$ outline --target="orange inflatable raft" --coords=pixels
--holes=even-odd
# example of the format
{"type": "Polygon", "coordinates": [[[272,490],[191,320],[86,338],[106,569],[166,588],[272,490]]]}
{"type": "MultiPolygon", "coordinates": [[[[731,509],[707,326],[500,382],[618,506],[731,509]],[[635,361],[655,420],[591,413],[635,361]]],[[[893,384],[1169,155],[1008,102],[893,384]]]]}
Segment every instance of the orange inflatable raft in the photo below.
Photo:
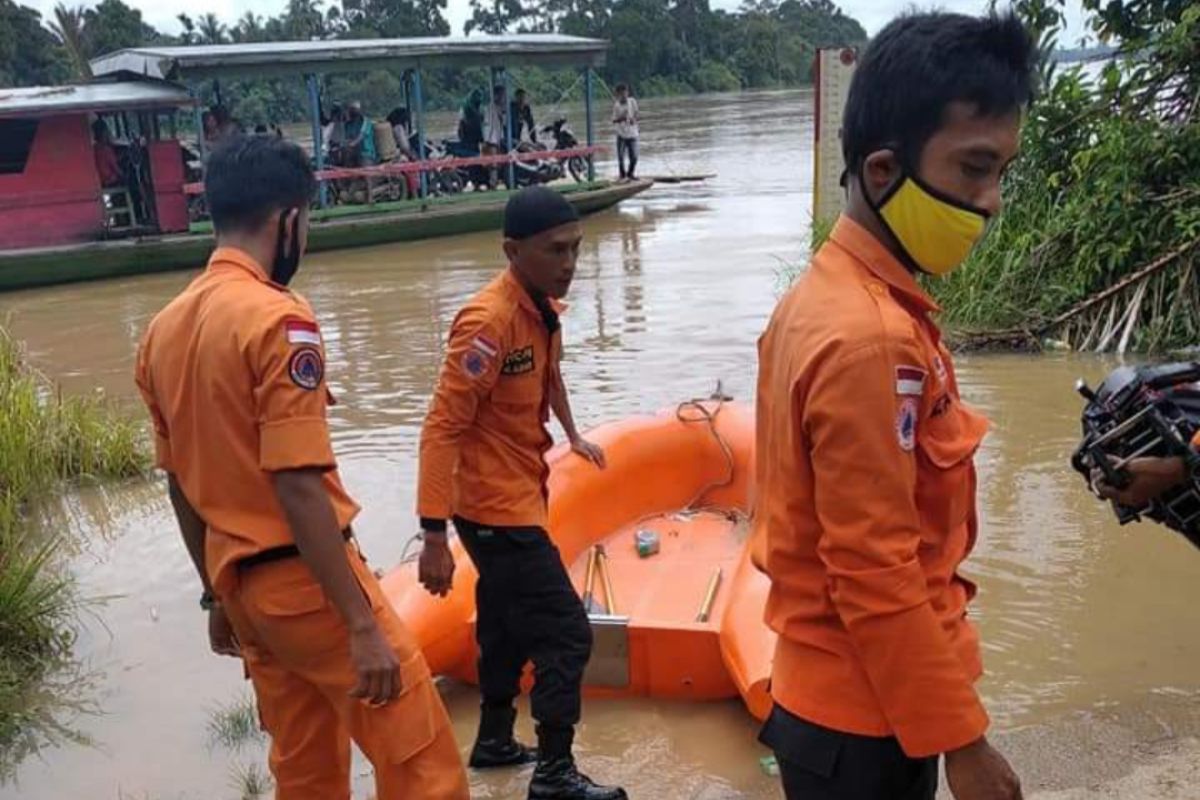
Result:
{"type": "MultiPolygon", "coordinates": [[[[687,700],[711,700],[741,696],[750,712],[762,720],[770,708],[767,685],[776,637],[762,622],[768,580],[750,564],[748,517],[753,486],[754,413],[742,405],[719,401],[690,402],[658,415],[633,418],[595,428],[587,436],[605,450],[608,468],[600,470],[560,445],[548,454],[550,531],[582,597],[590,596],[595,645],[584,681],[590,695],[641,696],[687,700]],[[659,552],[646,556],[638,555],[637,533],[654,532],[659,540],[659,552]]],[[[383,577],[383,589],[420,642],[433,672],[475,682],[474,591],[477,574],[457,539],[451,544],[458,564],[451,593],[444,600],[431,596],[417,583],[416,562],[405,563],[383,577]]]]}

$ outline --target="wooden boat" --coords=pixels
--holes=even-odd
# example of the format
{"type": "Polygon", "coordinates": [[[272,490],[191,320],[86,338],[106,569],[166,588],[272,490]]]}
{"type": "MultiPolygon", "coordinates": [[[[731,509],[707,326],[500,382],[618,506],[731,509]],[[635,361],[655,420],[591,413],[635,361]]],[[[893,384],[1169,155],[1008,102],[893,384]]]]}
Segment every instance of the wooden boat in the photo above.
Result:
{"type": "MultiPolygon", "coordinates": [[[[179,269],[196,269],[204,264],[214,244],[210,232],[157,235],[14,250],[0,250],[0,291],[70,282],[144,274],[179,269]]],[[[377,210],[361,207],[353,214],[314,219],[309,236],[309,253],[462,234],[500,228],[508,192],[487,192],[444,198],[432,198],[378,206],[377,210]]],[[[603,181],[569,188],[564,194],[584,215],[602,211],[649,188],[650,181],[620,183],[603,181]]]]}
{"type": "MultiPolygon", "coordinates": [[[[753,413],[747,407],[717,400],[687,403],[660,415],[637,417],[599,427],[588,436],[605,450],[608,466],[600,471],[562,446],[549,453],[550,530],[581,596],[593,571],[592,596],[608,604],[607,613],[590,613],[596,643],[584,682],[591,695],[638,696],[694,701],[741,697],[749,711],[761,720],[770,708],[767,685],[776,636],[762,622],[768,580],[750,564],[748,514],[753,485],[753,413]],[[638,531],[655,531],[660,541],[660,552],[642,558],[634,544],[638,531]],[[604,554],[591,570],[596,545],[602,545],[604,554]]],[[[419,586],[415,562],[403,564],[383,577],[384,590],[420,642],[435,673],[475,682],[477,652],[474,640],[474,587],[478,574],[457,540],[452,545],[458,567],[449,597],[436,599],[419,586]]]]}
{"type": "Polygon", "coordinates": [[[405,241],[500,228],[506,193],[433,190],[429,179],[448,170],[489,168],[509,186],[519,186],[518,170],[525,162],[576,162],[586,165],[587,183],[555,184],[584,215],[605,209],[650,187],[651,182],[614,183],[595,179],[595,156],[605,149],[596,145],[593,106],[594,69],[605,64],[607,41],[549,34],[489,36],[281,42],[135,48],[99,56],[90,63],[95,82],[78,86],[0,89],[0,137],[14,144],[0,155],[0,291],[80,280],[131,275],[202,265],[212,247],[211,230],[188,222],[203,215],[202,183],[194,173],[187,183],[184,162],[193,172],[202,170],[207,144],[200,136],[197,156],[183,152],[176,128],[177,109],[192,109],[196,131],[202,130],[201,110],[193,97],[209,86],[220,105],[222,80],[294,77],[306,82],[312,133],[310,151],[321,187],[308,246],[314,251],[405,241]],[[581,67],[585,92],[586,132],[585,145],[522,153],[510,124],[505,134],[505,154],[444,158],[427,149],[422,71],[490,66],[495,87],[512,83],[507,66],[581,67]],[[402,74],[403,101],[416,125],[418,161],[396,159],[395,148],[379,147],[380,162],[367,167],[327,167],[322,136],[321,75],[385,66],[402,74]],[[90,125],[102,119],[125,155],[118,186],[100,186],[90,125]],[[365,204],[330,205],[334,188],[361,181],[365,204]],[[381,179],[385,187],[407,187],[418,199],[391,203],[372,203],[381,179]]]}

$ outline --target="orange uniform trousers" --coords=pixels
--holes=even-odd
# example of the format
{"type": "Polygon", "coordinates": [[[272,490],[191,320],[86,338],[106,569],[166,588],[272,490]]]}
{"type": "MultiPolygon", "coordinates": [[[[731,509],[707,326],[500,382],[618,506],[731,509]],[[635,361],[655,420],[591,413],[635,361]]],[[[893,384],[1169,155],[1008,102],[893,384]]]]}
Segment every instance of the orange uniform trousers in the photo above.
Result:
{"type": "Polygon", "coordinates": [[[401,695],[379,708],[348,695],[358,680],[351,661],[348,629],[301,558],[295,557],[262,564],[240,571],[237,588],[221,598],[237,635],[248,674],[254,685],[262,724],[271,737],[270,767],[276,782],[276,800],[350,800],[351,739],[357,744],[374,766],[377,800],[469,800],[469,791],[464,768],[447,713],[416,642],[384,597],[378,583],[352,544],[346,549],[353,570],[370,603],[376,620],[401,662],[401,695]]]}

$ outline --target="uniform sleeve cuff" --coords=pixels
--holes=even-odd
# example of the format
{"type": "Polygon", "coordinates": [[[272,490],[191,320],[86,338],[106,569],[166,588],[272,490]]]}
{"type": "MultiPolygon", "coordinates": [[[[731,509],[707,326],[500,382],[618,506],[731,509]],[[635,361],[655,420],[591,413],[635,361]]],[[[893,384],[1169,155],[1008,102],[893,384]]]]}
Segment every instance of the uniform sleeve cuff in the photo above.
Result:
{"type": "Polygon", "coordinates": [[[334,469],[336,463],[329,437],[326,421],[321,417],[297,418],[264,423],[260,427],[260,441],[259,464],[264,471],[272,472],[293,469],[313,468],[334,469]]]}
{"type": "Polygon", "coordinates": [[[447,530],[447,521],[444,519],[425,517],[420,517],[420,526],[422,530],[434,533],[445,533],[447,530]]]}
{"type": "Polygon", "coordinates": [[[986,734],[989,726],[989,718],[981,703],[977,701],[971,707],[964,709],[957,719],[944,719],[920,729],[897,730],[896,734],[905,754],[911,758],[924,758],[946,753],[959,749],[973,743],[986,734]]]}

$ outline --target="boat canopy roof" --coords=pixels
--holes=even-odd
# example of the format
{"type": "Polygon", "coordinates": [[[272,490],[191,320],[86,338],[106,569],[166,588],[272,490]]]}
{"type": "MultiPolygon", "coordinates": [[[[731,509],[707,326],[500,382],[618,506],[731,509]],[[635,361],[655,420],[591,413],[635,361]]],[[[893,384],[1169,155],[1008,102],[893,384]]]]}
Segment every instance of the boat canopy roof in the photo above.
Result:
{"type": "Polygon", "coordinates": [[[516,34],[495,36],[402,38],[390,39],[295,41],[196,46],[148,47],[123,50],[97,57],[90,62],[95,76],[130,74],[168,80],[191,81],[234,75],[308,73],[367,70],[384,67],[440,67],[503,66],[521,64],[552,66],[603,66],[608,44],[603,40],[552,34],[516,34]]]}
{"type": "Polygon", "coordinates": [[[0,88],[0,118],[12,117],[33,118],[78,113],[176,108],[193,105],[195,101],[183,87],[163,81],[120,81],[48,87],[0,88]]]}

